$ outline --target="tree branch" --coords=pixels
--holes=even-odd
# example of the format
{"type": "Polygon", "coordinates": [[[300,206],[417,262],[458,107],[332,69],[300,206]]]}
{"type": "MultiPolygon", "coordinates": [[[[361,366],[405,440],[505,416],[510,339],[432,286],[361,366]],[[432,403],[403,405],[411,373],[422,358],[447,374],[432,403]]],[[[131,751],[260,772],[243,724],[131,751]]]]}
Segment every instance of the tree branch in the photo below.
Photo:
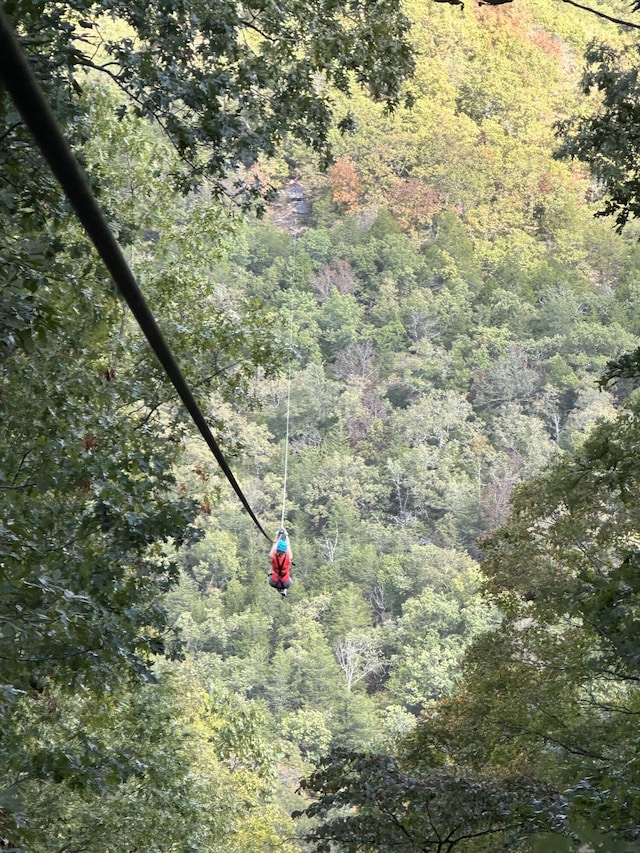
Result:
{"type": "Polygon", "coordinates": [[[640,29],[640,24],[637,24],[610,16],[604,13],[579,3],[574,0],[561,0],[563,2],[590,13],[616,24],[635,29],[640,29]]]}
{"type": "Polygon", "coordinates": [[[19,127],[23,123],[20,121],[18,121],[8,126],[4,133],[0,136],[0,143],[4,141],[6,137],[8,137],[13,131],[19,127]]]}

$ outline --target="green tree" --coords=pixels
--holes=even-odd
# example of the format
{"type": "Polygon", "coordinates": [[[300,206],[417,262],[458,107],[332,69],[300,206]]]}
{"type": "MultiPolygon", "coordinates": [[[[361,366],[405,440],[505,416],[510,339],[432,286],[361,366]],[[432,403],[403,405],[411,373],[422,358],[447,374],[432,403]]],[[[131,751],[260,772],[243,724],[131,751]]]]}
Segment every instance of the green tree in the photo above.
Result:
{"type": "Polygon", "coordinates": [[[476,596],[447,595],[427,589],[419,597],[411,598],[403,609],[403,613],[392,636],[392,650],[390,655],[391,675],[387,688],[393,699],[414,708],[418,706],[428,707],[443,696],[453,691],[460,674],[460,667],[465,649],[477,634],[488,628],[490,612],[485,603],[476,596]]]}
{"type": "Polygon", "coordinates": [[[466,519],[460,526],[466,528],[463,535],[468,538],[477,524],[479,511],[476,466],[469,451],[472,440],[481,432],[471,405],[459,394],[453,391],[439,391],[433,390],[424,394],[405,409],[395,413],[388,424],[393,437],[393,455],[389,460],[387,477],[392,489],[391,511],[404,523],[411,523],[416,520],[433,534],[437,531],[437,544],[444,546],[456,543],[462,532],[454,519],[466,519]]]}

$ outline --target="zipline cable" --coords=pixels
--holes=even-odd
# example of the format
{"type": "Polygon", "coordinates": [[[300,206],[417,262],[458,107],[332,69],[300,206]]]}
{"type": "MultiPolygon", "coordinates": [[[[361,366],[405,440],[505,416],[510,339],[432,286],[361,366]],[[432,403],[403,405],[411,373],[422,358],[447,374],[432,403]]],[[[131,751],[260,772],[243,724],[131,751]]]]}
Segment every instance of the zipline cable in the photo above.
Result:
{"type": "Polygon", "coordinates": [[[25,123],[31,131],[37,144],[122,295],[125,299],[160,363],[223,472],[256,526],[268,541],[272,541],[261,525],[238,484],[211,431],[145,299],[69,145],[61,131],[46,99],[4,14],[0,8],[0,79],[25,123]]]}

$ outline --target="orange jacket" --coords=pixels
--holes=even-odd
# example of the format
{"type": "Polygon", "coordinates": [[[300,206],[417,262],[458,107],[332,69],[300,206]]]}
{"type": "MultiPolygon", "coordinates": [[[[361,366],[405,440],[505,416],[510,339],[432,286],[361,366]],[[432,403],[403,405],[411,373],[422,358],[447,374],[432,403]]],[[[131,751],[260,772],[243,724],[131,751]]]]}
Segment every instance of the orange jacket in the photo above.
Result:
{"type": "Polygon", "coordinates": [[[289,552],[280,552],[274,551],[271,556],[271,561],[272,573],[271,577],[273,581],[278,582],[276,581],[288,582],[290,579],[291,556],[289,552]]]}

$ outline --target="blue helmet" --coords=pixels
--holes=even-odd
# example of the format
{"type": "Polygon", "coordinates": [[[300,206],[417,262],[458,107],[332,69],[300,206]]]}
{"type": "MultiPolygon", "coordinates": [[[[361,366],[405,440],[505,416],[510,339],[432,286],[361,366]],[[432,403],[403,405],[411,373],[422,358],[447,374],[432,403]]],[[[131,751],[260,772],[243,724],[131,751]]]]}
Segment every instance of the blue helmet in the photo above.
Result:
{"type": "Polygon", "coordinates": [[[276,549],[276,551],[281,552],[286,552],[288,548],[287,540],[281,539],[277,542],[276,549]]]}

